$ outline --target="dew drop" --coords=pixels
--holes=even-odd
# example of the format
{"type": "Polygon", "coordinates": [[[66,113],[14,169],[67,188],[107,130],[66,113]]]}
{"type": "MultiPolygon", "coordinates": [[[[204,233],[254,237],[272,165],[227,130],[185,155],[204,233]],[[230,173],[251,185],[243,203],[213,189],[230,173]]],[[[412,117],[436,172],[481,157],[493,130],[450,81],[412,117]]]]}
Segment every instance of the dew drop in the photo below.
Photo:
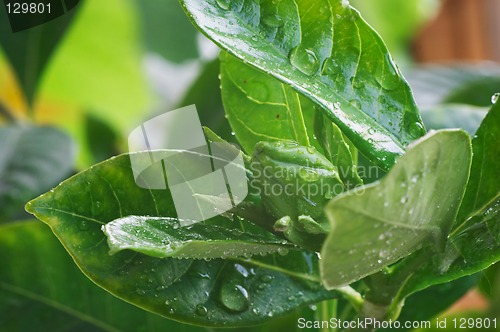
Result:
{"type": "Polygon", "coordinates": [[[370,135],[374,135],[375,133],[375,129],[371,127],[368,129],[369,136],[370,135]]]}
{"type": "Polygon", "coordinates": [[[361,103],[356,99],[352,99],[354,100],[350,100],[350,104],[356,108],[361,109],[361,103]]]}
{"type": "Polygon", "coordinates": [[[496,104],[497,102],[500,98],[500,93],[495,93],[493,96],[492,94],[491,101],[493,104],[496,104]]]}
{"type": "Polygon", "coordinates": [[[242,286],[233,282],[229,282],[222,285],[219,299],[223,306],[230,311],[235,312],[242,312],[248,309],[249,306],[248,291],[242,286]]]}
{"type": "Polygon", "coordinates": [[[258,315],[260,313],[260,309],[259,308],[256,308],[252,309],[252,312],[256,315],[258,315]]]}
{"type": "Polygon", "coordinates": [[[424,129],[423,125],[419,122],[414,122],[410,124],[407,129],[410,135],[414,137],[418,137],[422,135],[424,133],[424,129]]]}
{"type": "Polygon", "coordinates": [[[319,69],[320,63],[316,55],[313,50],[307,49],[303,50],[302,48],[296,47],[291,51],[289,56],[290,62],[293,66],[302,72],[307,75],[314,75],[319,69]]]}
{"type": "Polygon", "coordinates": [[[278,254],[282,256],[286,256],[289,252],[289,250],[285,248],[279,248],[278,250],[278,254]]]}
{"type": "Polygon", "coordinates": [[[274,278],[270,275],[262,275],[260,279],[261,279],[262,282],[266,283],[270,283],[273,279],[274,278]]]}
{"type": "Polygon", "coordinates": [[[195,309],[197,315],[202,316],[206,316],[208,312],[207,308],[202,304],[198,304],[196,307],[196,311],[195,309]]]}
{"type": "Polygon", "coordinates": [[[299,171],[299,176],[304,180],[307,182],[314,182],[318,180],[319,178],[318,172],[312,169],[302,168],[299,171]]]}
{"type": "Polygon", "coordinates": [[[229,0],[216,0],[217,5],[222,9],[225,10],[230,10],[231,6],[231,1],[229,0]]]}

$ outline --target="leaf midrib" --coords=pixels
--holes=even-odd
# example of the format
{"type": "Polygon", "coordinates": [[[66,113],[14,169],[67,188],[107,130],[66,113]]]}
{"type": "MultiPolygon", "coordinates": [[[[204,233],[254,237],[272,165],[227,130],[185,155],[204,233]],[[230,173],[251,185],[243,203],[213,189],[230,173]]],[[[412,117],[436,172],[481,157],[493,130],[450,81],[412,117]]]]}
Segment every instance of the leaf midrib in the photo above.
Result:
{"type": "MultiPolygon", "coordinates": [[[[345,98],[332,89],[314,75],[314,82],[329,90],[337,99],[342,101],[343,103],[351,105],[351,107],[358,111],[361,116],[365,116],[371,120],[370,126],[376,127],[387,136],[393,138],[392,140],[399,148],[403,149],[404,145],[397,139],[393,133],[383,126],[378,123],[375,118],[358,108],[353,105],[345,98]]],[[[256,68],[263,72],[276,78],[281,77],[280,81],[284,84],[286,84],[298,93],[305,96],[309,99],[313,99],[314,102],[321,106],[321,109],[326,110],[325,115],[328,119],[333,120],[330,116],[331,112],[320,102],[309,93],[299,90],[306,90],[299,84],[295,85],[289,84],[290,80],[278,73],[274,74],[267,71],[267,70],[257,63],[249,63],[251,66],[256,68]]],[[[229,15],[236,19],[238,21],[239,25],[251,31],[255,31],[254,27],[248,24],[238,16],[236,12],[230,11],[229,15]]],[[[281,60],[288,59],[286,54],[272,42],[266,45],[269,46],[279,55],[281,56],[281,60]]],[[[213,40],[216,44],[226,51],[230,53],[241,61],[240,57],[232,51],[232,49],[228,47],[222,47],[220,41],[213,40]]],[[[267,40],[257,33],[258,37],[261,42],[267,40]]],[[[302,74],[290,64],[293,69],[295,74],[302,74]]],[[[202,33],[212,40],[202,28],[202,33]]],[[[355,22],[358,32],[359,28],[356,21],[355,22]]],[[[335,35],[335,29],[332,25],[333,33],[335,35]]],[[[187,9],[182,0],[183,7],[187,9]]],[[[295,0],[293,0],[294,4],[297,5],[295,0]]],[[[310,81],[310,76],[306,79],[310,81]]],[[[352,10],[351,6],[348,10],[352,10]]]]}

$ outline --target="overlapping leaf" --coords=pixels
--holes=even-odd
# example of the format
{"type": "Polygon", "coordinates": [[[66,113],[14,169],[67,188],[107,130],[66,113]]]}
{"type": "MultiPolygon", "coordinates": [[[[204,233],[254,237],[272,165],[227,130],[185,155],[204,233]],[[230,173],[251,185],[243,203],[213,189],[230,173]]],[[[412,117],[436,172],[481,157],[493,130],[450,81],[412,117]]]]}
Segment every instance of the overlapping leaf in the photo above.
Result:
{"type": "Polygon", "coordinates": [[[182,228],[176,218],[166,218],[135,216],[130,216],[107,223],[103,229],[108,238],[111,253],[115,253],[121,250],[130,249],[155,257],[163,258],[167,257],[205,259],[249,257],[255,255],[264,255],[274,253],[287,253],[289,248],[294,247],[282,239],[242,219],[232,222],[223,217],[218,218],[210,223],[198,223],[182,228]]]}
{"type": "MultiPolygon", "coordinates": [[[[262,322],[270,317],[283,315],[302,305],[319,301],[334,296],[320,285],[317,268],[317,259],[315,255],[292,250],[286,257],[279,254],[262,257],[233,260],[215,259],[211,261],[167,258],[161,259],[126,250],[110,255],[105,236],[101,230],[101,226],[117,219],[131,215],[176,218],[173,202],[168,191],[142,189],[135,183],[128,155],[123,155],[97,165],[63,182],[60,186],[29,203],[27,210],[49,225],[82,270],[90,279],[113,294],[142,308],[179,321],[212,326],[237,326],[262,322]]],[[[145,152],[144,157],[150,158],[145,152]]]]}
{"type": "Polygon", "coordinates": [[[374,273],[408,255],[423,246],[425,242],[435,244],[434,249],[441,248],[455,218],[463,195],[469,174],[471,154],[470,137],[462,130],[444,130],[431,133],[413,144],[407,152],[381,181],[365,187],[363,192],[355,190],[336,198],[327,206],[326,211],[331,223],[331,232],[323,247],[321,264],[322,280],[327,287],[333,288],[348,284],[374,273]]]}
{"type": "Polygon", "coordinates": [[[221,55],[221,86],[225,112],[238,141],[247,152],[251,154],[256,144],[260,141],[267,141],[292,140],[304,146],[314,146],[319,150],[320,146],[314,136],[313,127],[315,110],[313,103],[293,90],[289,86],[270,76],[240,61],[224,51],[221,55]]]}
{"type": "MultiPolygon", "coordinates": [[[[220,0],[197,1],[193,0],[179,0],[196,26],[210,38],[229,53],[287,84],[320,106],[329,120],[333,121],[360,150],[387,170],[403,152],[405,145],[424,134],[424,129],[410,90],[392,60],[379,36],[361,19],[358,12],[348,6],[346,1],[336,0],[287,0],[278,2],[238,0],[234,1],[220,0]]],[[[274,92],[262,89],[261,94],[271,94],[274,92]]]]}
{"type": "Polygon", "coordinates": [[[500,260],[500,184],[496,179],[500,165],[500,148],[497,143],[500,136],[500,104],[496,103],[481,124],[473,140],[473,157],[470,177],[467,188],[459,213],[457,222],[447,242],[446,249],[442,255],[435,257],[414,273],[405,286],[403,293],[408,294],[427,287],[434,284],[447,282],[454,279],[480,271],[500,260]]]}

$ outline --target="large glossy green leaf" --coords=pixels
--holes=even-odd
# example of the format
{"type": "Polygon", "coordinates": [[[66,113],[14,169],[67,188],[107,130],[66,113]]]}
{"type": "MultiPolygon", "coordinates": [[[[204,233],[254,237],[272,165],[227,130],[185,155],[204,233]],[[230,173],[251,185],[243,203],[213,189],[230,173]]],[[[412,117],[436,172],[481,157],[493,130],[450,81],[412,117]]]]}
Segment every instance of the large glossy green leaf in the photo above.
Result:
{"type": "Polygon", "coordinates": [[[19,217],[23,212],[23,207],[27,201],[48,190],[69,174],[74,162],[75,149],[71,139],[64,133],[54,128],[46,127],[33,127],[8,126],[0,128],[0,183],[0,221],[19,217]]]}
{"type": "Polygon", "coordinates": [[[64,35],[78,10],[78,6],[66,14],[53,20],[29,29],[13,33],[9,24],[5,6],[0,6],[0,44],[15,71],[29,103],[31,104],[35,95],[38,84],[45,68],[54,50],[64,35]]]}
{"type": "Polygon", "coordinates": [[[413,144],[406,153],[380,182],[364,187],[363,191],[353,190],[332,200],[326,209],[332,229],[322,249],[321,271],[324,284],[330,288],[342,286],[374,273],[408,255],[429,242],[438,248],[442,247],[456,216],[469,174],[471,155],[470,137],[463,130],[444,130],[431,133],[413,144]]]}
{"type": "MultiPolygon", "coordinates": [[[[176,320],[197,324],[215,326],[237,326],[255,324],[292,311],[299,306],[334,296],[322,287],[318,276],[316,255],[292,250],[286,257],[276,254],[263,257],[232,260],[215,259],[211,261],[167,258],[159,259],[128,250],[111,255],[101,226],[116,219],[130,215],[168,217],[177,217],[169,191],[143,189],[136,185],[131,168],[129,155],[123,155],[97,165],[67,180],[53,190],[28,203],[27,210],[49,225],[84,273],[96,283],[118,297],[145,309],[176,320]]],[[[149,159],[148,153],[141,153],[145,158],[149,159]]]]}
{"type": "Polygon", "coordinates": [[[37,221],[29,221],[0,226],[0,330],[21,332],[30,330],[47,331],[157,331],[204,331],[204,329],[180,324],[140,309],[116,298],[98,287],[82,274],[47,226],[37,221]]]}
{"type": "Polygon", "coordinates": [[[478,272],[488,267],[500,259],[500,187],[499,182],[495,180],[500,169],[499,148],[497,143],[500,136],[500,106],[497,102],[490,111],[482,123],[473,140],[473,158],[470,177],[465,195],[458,215],[459,219],[448,239],[445,252],[441,255],[434,257],[415,272],[406,284],[403,293],[409,294],[434,284],[447,282],[460,277],[478,272]]]}
{"type": "MultiPolygon", "coordinates": [[[[320,106],[327,117],[337,125],[358,148],[362,152],[384,168],[390,168],[407,144],[425,133],[424,129],[410,90],[391,58],[379,36],[361,19],[358,12],[348,6],[348,2],[339,0],[287,0],[278,2],[264,1],[244,1],[211,0],[205,1],[179,0],[197,27],[222,48],[231,54],[287,84],[320,106]]],[[[264,95],[275,91],[262,91],[264,95]]]]}
{"type": "Polygon", "coordinates": [[[220,56],[221,62],[221,86],[224,109],[230,124],[239,142],[248,153],[252,154],[255,144],[261,141],[268,141],[293,140],[304,146],[313,146],[320,149],[318,142],[314,137],[313,127],[315,110],[312,102],[296,92],[292,88],[269,75],[243,63],[227,53],[222,52],[220,56]]]}
{"type": "Polygon", "coordinates": [[[130,216],[113,221],[103,226],[103,231],[107,235],[111,253],[115,253],[121,250],[130,249],[155,257],[162,258],[167,257],[202,259],[225,258],[238,258],[275,253],[288,254],[288,248],[294,247],[282,239],[243,219],[233,222],[223,217],[218,217],[210,223],[198,223],[185,227],[180,227],[179,221],[174,218],[162,218],[135,216],[130,216]]]}

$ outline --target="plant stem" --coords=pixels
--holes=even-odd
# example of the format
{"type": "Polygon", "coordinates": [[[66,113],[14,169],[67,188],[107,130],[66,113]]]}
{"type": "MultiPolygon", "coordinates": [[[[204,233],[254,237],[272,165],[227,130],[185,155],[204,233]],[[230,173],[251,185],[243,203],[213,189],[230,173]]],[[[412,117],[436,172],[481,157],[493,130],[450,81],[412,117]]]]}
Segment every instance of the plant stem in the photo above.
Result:
{"type": "Polygon", "coordinates": [[[355,310],[359,312],[361,309],[363,305],[363,299],[361,295],[356,290],[349,286],[345,286],[336,290],[343,295],[341,296],[343,296],[346,300],[348,300],[355,310]]]}
{"type": "MultiPolygon", "coordinates": [[[[317,319],[321,321],[322,322],[329,322],[332,318],[336,318],[337,316],[337,308],[338,302],[335,298],[331,300],[324,301],[320,303],[319,304],[316,312],[317,314],[317,319]]],[[[330,328],[329,323],[328,326],[323,326],[323,324],[320,330],[322,332],[335,332],[338,330],[335,328],[330,328]]]]}

